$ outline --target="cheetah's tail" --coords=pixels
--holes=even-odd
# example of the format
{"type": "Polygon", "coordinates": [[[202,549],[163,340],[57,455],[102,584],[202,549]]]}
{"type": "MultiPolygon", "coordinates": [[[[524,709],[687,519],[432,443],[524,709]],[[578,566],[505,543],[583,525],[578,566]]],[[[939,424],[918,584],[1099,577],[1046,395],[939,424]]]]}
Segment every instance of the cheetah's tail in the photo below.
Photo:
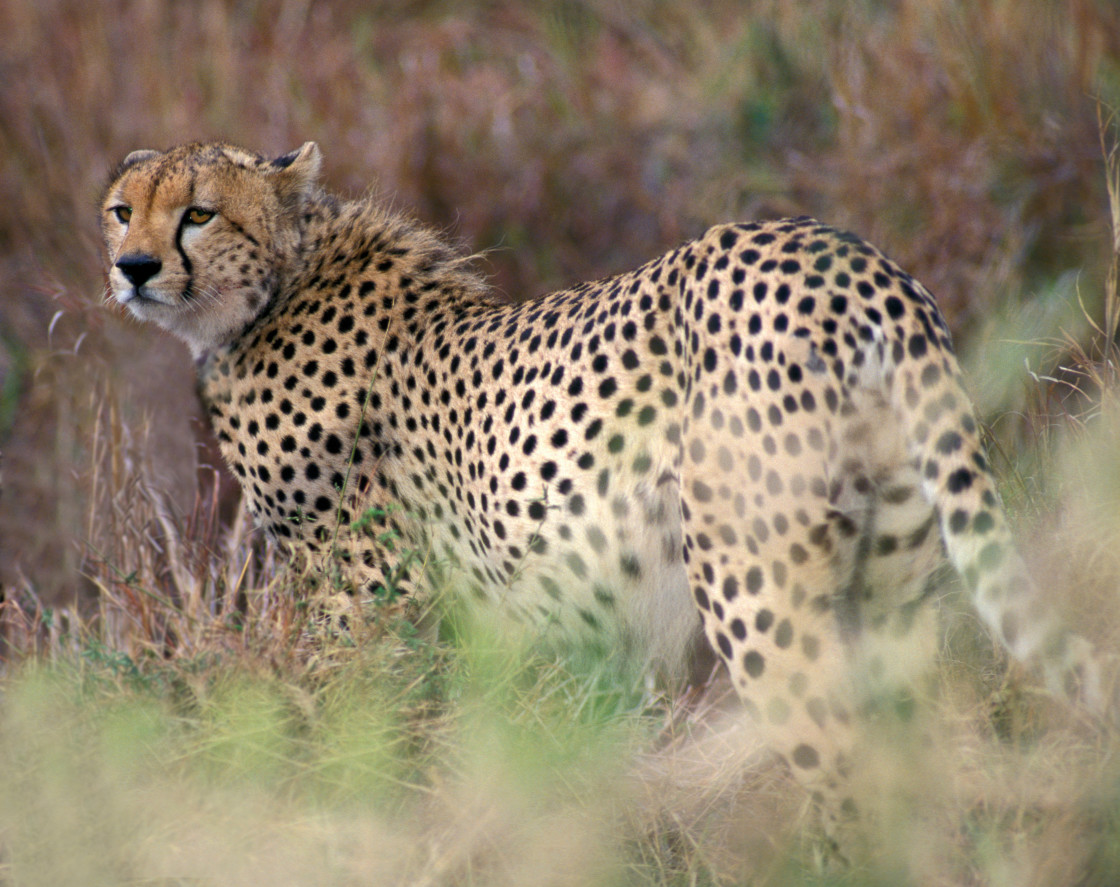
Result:
{"type": "Polygon", "coordinates": [[[948,557],[967,585],[977,611],[1013,656],[1025,663],[1040,666],[1052,693],[1070,699],[1078,699],[1096,712],[1103,709],[1099,668],[1091,643],[1068,630],[1055,602],[1033,581],[1014,544],[1012,534],[980,436],[979,429],[955,358],[947,352],[935,383],[930,385],[931,365],[897,365],[890,398],[905,428],[910,455],[922,478],[923,493],[936,510],[948,557]]]}

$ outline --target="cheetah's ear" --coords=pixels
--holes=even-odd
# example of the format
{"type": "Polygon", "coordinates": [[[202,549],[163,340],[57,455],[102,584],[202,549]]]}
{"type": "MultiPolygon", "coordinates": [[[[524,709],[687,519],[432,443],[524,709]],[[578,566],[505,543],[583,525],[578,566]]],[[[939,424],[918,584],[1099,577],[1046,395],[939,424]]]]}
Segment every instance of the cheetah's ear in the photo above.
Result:
{"type": "Polygon", "coordinates": [[[318,179],[321,163],[321,153],[316,143],[308,140],[301,148],[272,160],[265,168],[273,179],[279,198],[285,206],[296,208],[302,205],[307,194],[314,186],[318,179]]]}
{"type": "Polygon", "coordinates": [[[128,169],[140,163],[155,157],[159,156],[160,152],[155,150],[144,149],[131,151],[119,165],[116,171],[116,175],[119,175],[128,169]]]}

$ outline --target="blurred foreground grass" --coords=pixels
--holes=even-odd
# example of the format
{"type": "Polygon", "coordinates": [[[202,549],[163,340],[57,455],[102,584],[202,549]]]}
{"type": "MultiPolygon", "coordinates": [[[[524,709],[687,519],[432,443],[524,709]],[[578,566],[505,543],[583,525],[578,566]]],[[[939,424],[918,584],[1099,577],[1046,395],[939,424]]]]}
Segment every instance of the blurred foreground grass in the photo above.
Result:
{"type": "Polygon", "coordinates": [[[462,642],[451,652],[385,631],[357,649],[323,647],[297,671],[263,667],[242,657],[144,662],[87,642],[74,659],[27,668],[6,681],[0,716],[0,881],[19,885],[216,884],[589,884],[666,883],[629,847],[641,833],[628,825],[638,807],[631,775],[643,746],[650,746],[656,724],[638,700],[598,676],[574,677],[562,668],[483,643],[462,642]]]}
{"type": "MultiPolygon", "coordinates": [[[[0,882],[15,885],[518,885],[875,884],[1110,885],[1120,879],[1120,742],[1097,725],[1079,721],[1003,678],[990,649],[956,641],[924,723],[931,739],[870,723],[860,751],[871,764],[859,789],[868,851],[848,873],[821,875],[815,862],[819,839],[800,788],[762,751],[733,704],[715,688],[689,705],[628,687],[609,669],[574,669],[479,632],[460,633],[454,641],[420,638],[408,622],[389,615],[358,639],[323,637],[297,616],[288,635],[271,626],[273,644],[299,651],[287,656],[216,620],[194,656],[159,651],[136,629],[110,646],[94,624],[57,634],[53,654],[8,667],[0,696],[0,882]]],[[[250,592],[247,618],[262,615],[259,598],[291,588],[250,592]]]]}

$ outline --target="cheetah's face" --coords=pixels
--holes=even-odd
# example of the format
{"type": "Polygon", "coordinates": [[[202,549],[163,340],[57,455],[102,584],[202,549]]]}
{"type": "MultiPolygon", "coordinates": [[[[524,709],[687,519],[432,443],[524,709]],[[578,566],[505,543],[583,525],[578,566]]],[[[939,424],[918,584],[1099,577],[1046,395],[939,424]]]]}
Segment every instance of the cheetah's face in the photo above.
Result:
{"type": "Polygon", "coordinates": [[[102,227],[109,258],[109,282],[112,297],[139,320],[154,322],[185,341],[195,357],[229,342],[270,303],[299,245],[299,214],[318,173],[319,149],[310,141],[298,151],[271,161],[228,146],[214,145],[207,150],[137,151],[128,156],[107,189],[102,205],[102,227]]]}

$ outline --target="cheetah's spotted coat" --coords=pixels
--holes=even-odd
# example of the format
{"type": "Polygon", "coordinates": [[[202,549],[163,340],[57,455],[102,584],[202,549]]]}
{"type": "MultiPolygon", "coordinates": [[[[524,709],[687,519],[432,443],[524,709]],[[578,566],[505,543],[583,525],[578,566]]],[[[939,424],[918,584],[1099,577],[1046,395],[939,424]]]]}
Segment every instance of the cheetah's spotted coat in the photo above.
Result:
{"type": "Polygon", "coordinates": [[[364,201],[340,201],[317,187],[319,151],[312,145],[273,161],[221,143],[130,154],[106,191],[103,216],[114,297],[140,319],[153,321],[185,339],[199,361],[200,388],[224,452],[258,520],[274,535],[322,551],[340,545],[361,581],[419,587],[447,581],[507,616],[557,636],[618,647],[670,672],[680,663],[700,622],[743,698],[804,782],[822,788],[842,771],[847,721],[855,705],[849,675],[881,638],[904,637],[926,619],[927,578],[946,550],[987,623],[1018,658],[1043,662],[1055,686],[1095,693],[1087,644],[1064,632],[1015,555],[942,316],[929,292],[869,244],[808,219],[721,226],[630,273],[516,304],[500,302],[435,236],[364,201]],[[369,507],[382,508],[405,541],[393,552],[345,529],[369,507]],[[410,568],[395,559],[409,547],[425,556],[410,568]]]}

